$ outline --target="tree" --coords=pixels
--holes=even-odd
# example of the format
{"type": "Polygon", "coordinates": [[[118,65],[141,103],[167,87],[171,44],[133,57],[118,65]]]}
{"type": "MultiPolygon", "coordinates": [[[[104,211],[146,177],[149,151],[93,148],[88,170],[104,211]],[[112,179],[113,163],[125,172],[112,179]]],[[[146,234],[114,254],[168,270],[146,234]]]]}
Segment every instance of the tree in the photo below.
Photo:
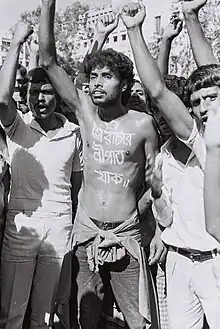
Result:
{"type": "MultiPolygon", "coordinates": [[[[174,41],[172,47],[170,64],[171,72],[172,73],[184,76],[187,78],[190,74],[196,67],[196,66],[191,49],[188,35],[186,27],[184,27],[181,33],[174,41]],[[177,65],[175,65],[175,61],[177,61],[177,65]]],[[[212,47],[216,56],[220,61],[220,0],[209,0],[205,6],[201,10],[199,14],[199,18],[205,34],[206,38],[212,47]]],[[[180,5],[181,0],[174,0],[173,3],[173,10],[175,10],[175,7],[180,5]]]]}
{"type": "MultiPolygon", "coordinates": [[[[85,35],[87,36],[92,33],[87,27],[87,12],[89,8],[88,5],[85,5],[78,1],[68,6],[62,11],[57,11],[55,18],[55,27],[54,25],[56,42],[57,52],[58,56],[57,57],[59,65],[67,72],[72,79],[74,79],[77,69],[78,71],[79,63],[74,56],[78,51],[81,40],[85,35]]],[[[36,31],[38,30],[40,14],[40,7],[37,7],[37,10],[27,11],[21,14],[21,19],[34,27],[36,31]]]]}

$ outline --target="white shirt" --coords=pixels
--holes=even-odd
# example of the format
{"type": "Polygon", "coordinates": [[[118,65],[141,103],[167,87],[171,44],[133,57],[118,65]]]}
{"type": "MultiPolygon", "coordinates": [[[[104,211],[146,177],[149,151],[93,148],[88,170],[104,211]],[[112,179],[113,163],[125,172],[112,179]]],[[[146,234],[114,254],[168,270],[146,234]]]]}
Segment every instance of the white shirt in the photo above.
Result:
{"type": "Polygon", "coordinates": [[[63,125],[51,139],[34,118],[30,124],[25,124],[18,113],[11,126],[4,128],[7,135],[7,140],[11,170],[11,189],[8,209],[51,211],[63,213],[71,213],[71,195],[70,191],[71,185],[70,180],[72,171],[82,171],[82,158],[81,160],[82,144],[80,134],[79,127],[74,124],[69,122],[64,116],[56,113],[63,122],[63,125]]]}
{"type": "MultiPolygon", "coordinates": [[[[184,165],[175,160],[171,152],[171,148],[172,138],[165,143],[161,149],[161,153],[157,156],[162,156],[163,160],[163,164],[162,168],[163,174],[163,180],[165,188],[163,191],[164,194],[167,189],[167,206],[172,208],[173,219],[172,224],[165,229],[162,234],[163,241],[169,245],[173,245],[177,247],[195,249],[203,251],[207,250],[211,250],[215,248],[219,248],[219,244],[206,230],[205,223],[204,200],[203,191],[204,193],[204,170],[206,153],[206,149],[203,137],[199,133],[195,123],[190,137],[187,141],[183,141],[186,145],[192,149],[191,153],[186,164],[184,165]]],[[[154,208],[155,218],[161,215],[159,208],[159,202],[154,203],[154,208]]],[[[160,218],[161,222],[164,219],[160,218]]]]}

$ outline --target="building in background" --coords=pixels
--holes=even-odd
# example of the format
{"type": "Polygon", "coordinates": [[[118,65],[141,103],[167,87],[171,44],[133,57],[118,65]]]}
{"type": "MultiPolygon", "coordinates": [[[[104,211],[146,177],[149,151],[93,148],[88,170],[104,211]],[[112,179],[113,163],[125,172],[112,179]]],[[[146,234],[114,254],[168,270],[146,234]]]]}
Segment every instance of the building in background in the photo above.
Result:
{"type": "MultiPolygon", "coordinates": [[[[6,31],[0,31],[0,65],[1,67],[6,57],[8,50],[9,50],[12,38],[12,34],[10,32],[6,31]]],[[[20,54],[19,61],[19,63],[26,67],[28,67],[29,61],[28,62],[29,54],[29,46],[26,44],[24,44],[20,54]]]]}
{"type": "Polygon", "coordinates": [[[2,65],[4,61],[8,51],[11,43],[11,39],[12,37],[10,33],[4,31],[0,31],[0,66],[2,65]]]}
{"type": "MultiPolygon", "coordinates": [[[[149,42],[153,35],[160,35],[161,29],[167,25],[169,21],[171,15],[171,11],[173,0],[168,0],[164,1],[158,0],[145,0],[143,1],[147,8],[147,16],[143,25],[143,29],[144,37],[149,42]]],[[[128,56],[133,60],[132,52],[129,43],[126,29],[121,20],[120,20],[118,26],[108,38],[104,48],[112,48],[117,51],[122,52],[128,56]]],[[[111,5],[104,6],[92,8],[81,17],[82,25],[84,20],[87,19],[86,29],[94,30],[97,20],[104,14],[114,12],[118,12],[123,4],[124,0],[113,0],[111,5]]],[[[73,58],[82,61],[92,42],[92,38],[88,37],[88,32],[84,33],[82,29],[78,35],[76,41],[76,45],[75,50],[73,53],[73,58]]]]}

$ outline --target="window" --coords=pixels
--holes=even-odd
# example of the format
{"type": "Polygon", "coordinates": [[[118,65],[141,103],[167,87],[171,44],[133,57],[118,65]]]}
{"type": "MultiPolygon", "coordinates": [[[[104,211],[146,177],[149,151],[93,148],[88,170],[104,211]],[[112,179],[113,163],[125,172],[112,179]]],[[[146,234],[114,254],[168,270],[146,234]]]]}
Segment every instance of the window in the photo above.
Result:
{"type": "Polygon", "coordinates": [[[114,36],[113,37],[113,41],[116,42],[117,42],[117,38],[118,40],[117,36],[118,35],[114,36]]]}
{"type": "Polygon", "coordinates": [[[158,35],[160,33],[161,27],[161,16],[156,16],[155,19],[155,31],[158,35]]]}
{"type": "Polygon", "coordinates": [[[126,34],[122,34],[122,41],[125,41],[126,39],[126,34]]]}

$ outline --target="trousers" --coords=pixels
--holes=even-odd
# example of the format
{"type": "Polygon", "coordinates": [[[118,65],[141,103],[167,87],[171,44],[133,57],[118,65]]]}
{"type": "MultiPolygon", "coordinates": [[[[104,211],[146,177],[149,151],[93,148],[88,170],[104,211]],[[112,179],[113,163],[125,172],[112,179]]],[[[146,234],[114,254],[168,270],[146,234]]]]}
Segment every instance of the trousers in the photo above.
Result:
{"type": "Polygon", "coordinates": [[[69,242],[72,225],[72,219],[71,214],[65,214],[53,212],[25,211],[17,210],[10,210],[8,211],[2,250],[1,279],[1,308],[0,327],[8,329],[18,329],[22,328],[23,321],[29,300],[31,305],[30,328],[48,328],[49,320],[54,296],[58,282],[63,258],[68,249],[69,242]]]}
{"type": "Polygon", "coordinates": [[[166,268],[167,286],[167,293],[168,313],[170,325],[170,329],[199,329],[203,328],[203,324],[204,314],[205,314],[210,329],[215,329],[219,328],[219,322],[217,319],[220,308],[220,304],[219,291],[217,286],[217,282],[213,272],[213,268],[216,262],[216,259],[212,259],[201,262],[194,261],[184,256],[172,251],[168,251],[166,268]]]}

